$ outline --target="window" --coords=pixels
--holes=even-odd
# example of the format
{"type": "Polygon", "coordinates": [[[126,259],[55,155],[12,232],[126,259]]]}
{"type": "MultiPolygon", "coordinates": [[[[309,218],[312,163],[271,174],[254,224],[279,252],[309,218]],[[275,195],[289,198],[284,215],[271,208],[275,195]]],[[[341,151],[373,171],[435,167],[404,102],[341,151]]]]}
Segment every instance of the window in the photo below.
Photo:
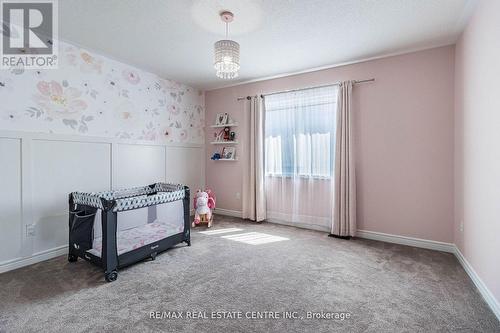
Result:
{"type": "Polygon", "coordinates": [[[265,123],[265,171],[267,176],[286,176],[319,177],[328,178],[332,176],[335,141],[335,125],[337,94],[337,86],[324,87],[270,95],[265,97],[266,118],[265,123]]]}

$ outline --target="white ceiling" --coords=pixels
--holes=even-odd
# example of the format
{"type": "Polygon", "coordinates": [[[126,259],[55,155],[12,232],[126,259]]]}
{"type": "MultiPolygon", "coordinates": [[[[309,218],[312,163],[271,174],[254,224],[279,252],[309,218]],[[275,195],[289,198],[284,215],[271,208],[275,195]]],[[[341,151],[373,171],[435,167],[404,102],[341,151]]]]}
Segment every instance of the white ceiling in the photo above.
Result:
{"type": "Polygon", "coordinates": [[[327,66],[390,54],[455,43],[476,0],[126,0],[61,0],[59,4],[59,34],[62,39],[168,78],[207,90],[240,82],[327,66]],[[230,26],[230,37],[241,44],[241,64],[240,77],[235,80],[227,81],[216,78],[213,67],[213,43],[224,36],[224,25],[217,14],[223,10],[231,10],[235,15],[235,21],[230,26]]]}

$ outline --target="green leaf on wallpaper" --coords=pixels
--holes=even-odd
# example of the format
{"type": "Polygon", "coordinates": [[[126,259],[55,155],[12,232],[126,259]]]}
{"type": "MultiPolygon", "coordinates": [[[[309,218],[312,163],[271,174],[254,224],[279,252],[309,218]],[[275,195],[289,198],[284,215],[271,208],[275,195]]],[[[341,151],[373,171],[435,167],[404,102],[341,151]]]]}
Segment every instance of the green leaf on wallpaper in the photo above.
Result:
{"type": "Polygon", "coordinates": [[[78,122],[76,120],[72,119],[63,119],[62,121],[64,125],[69,126],[73,129],[76,129],[76,127],[78,124],[78,122]]]}
{"type": "Polygon", "coordinates": [[[118,137],[124,139],[128,139],[132,137],[129,133],[123,132],[119,132],[115,135],[118,137]]]}
{"type": "Polygon", "coordinates": [[[35,107],[29,107],[26,109],[26,113],[29,117],[34,118],[40,118],[40,117],[43,113],[44,112],[40,109],[35,107]]]}
{"type": "Polygon", "coordinates": [[[24,71],[24,67],[15,67],[13,68],[12,68],[10,72],[15,75],[19,75],[23,74],[25,70],[24,71]]]}
{"type": "Polygon", "coordinates": [[[128,94],[129,93],[128,90],[123,89],[121,93],[121,95],[128,98],[129,97],[128,94]]]}
{"type": "Polygon", "coordinates": [[[97,91],[93,89],[90,93],[90,96],[95,99],[96,99],[98,93],[97,91]]]}
{"type": "Polygon", "coordinates": [[[82,120],[87,121],[92,121],[94,119],[93,116],[89,116],[85,117],[86,116],[82,117],[82,120]]]}
{"type": "Polygon", "coordinates": [[[78,131],[82,133],[86,133],[88,130],[88,128],[86,124],[84,123],[82,123],[79,127],[78,131]]]}
{"type": "Polygon", "coordinates": [[[182,127],[180,122],[178,121],[176,121],[175,126],[177,128],[181,128],[182,127]]]}
{"type": "Polygon", "coordinates": [[[68,87],[69,85],[68,81],[67,80],[63,80],[62,82],[62,86],[64,87],[68,87]]]}

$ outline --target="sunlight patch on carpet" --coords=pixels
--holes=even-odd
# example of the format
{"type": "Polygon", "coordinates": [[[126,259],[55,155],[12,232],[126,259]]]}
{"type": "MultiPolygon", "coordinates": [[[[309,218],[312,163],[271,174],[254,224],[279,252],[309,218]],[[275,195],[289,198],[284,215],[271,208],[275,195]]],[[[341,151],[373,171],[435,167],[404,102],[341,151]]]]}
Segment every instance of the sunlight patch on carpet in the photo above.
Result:
{"type": "Polygon", "coordinates": [[[221,229],[211,230],[199,232],[199,233],[209,235],[213,235],[227,233],[239,231],[241,231],[244,229],[236,228],[224,228],[226,229],[221,229]]]}
{"type": "Polygon", "coordinates": [[[223,238],[244,243],[252,245],[257,245],[275,242],[289,240],[289,239],[284,237],[271,235],[257,232],[248,232],[248,233],[220,236],[223,238]]]}

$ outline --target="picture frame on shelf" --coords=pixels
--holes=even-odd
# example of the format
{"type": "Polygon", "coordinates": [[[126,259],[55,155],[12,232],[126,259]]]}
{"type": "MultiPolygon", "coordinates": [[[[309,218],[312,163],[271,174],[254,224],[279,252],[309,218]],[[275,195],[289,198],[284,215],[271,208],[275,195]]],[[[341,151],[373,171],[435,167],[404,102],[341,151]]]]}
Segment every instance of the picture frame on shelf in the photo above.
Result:
{"type": "Polygon", "coordinates": [[[215,125],[217,126],[218,124],[219,126],[222,120],[222,113],[217,113],[216,116],[215,121],[215,125]]]}
{"type": "Polygon", "coordinates": [[[231,159],[235,159],[235,147],[224,147],[221,154],[221,158],[230,160],[231,159]]]}
{"type": "Polygon", "coordinates": [[[228,121],[228,113],[218,113],[216,116],[215,125],[218,126],[222,125],[226,125],[228,121]]]}

